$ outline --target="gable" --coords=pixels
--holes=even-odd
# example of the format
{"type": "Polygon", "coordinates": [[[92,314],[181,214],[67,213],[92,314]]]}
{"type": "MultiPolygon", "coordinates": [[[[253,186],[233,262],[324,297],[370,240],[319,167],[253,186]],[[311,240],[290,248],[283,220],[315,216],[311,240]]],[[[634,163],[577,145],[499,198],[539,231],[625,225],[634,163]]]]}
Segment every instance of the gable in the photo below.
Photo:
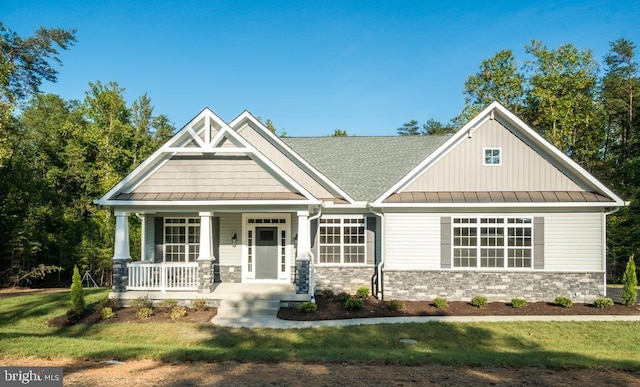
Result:
{"type": "Polygon", "coordinates": [[[496,191],[586,191],[585,187],[579,185],[546,159],[542,155],[496,120],[488,120],[472,133],[471,137],[465,136],[459,144],[418,177],[401,192],[442,192],[475,191],[481,192],[496,191]],[[484,165],[484,152],[487,148],[500,150],[501,158],[501,165],[484,165]]]}

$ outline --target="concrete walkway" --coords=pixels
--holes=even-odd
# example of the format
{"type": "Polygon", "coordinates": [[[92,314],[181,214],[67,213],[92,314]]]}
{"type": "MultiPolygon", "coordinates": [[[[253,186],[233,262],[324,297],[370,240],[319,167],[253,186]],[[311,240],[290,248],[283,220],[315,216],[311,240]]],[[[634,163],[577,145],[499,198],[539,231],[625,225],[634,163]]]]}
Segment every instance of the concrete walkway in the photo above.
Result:
{"type": "Polygon", "coordinates": [[[552,321],[556,322],[579,321],[640,321],[640,316],[586,315],[558,316],[431,316],[409,317],[391,317],[333,320],[311,321],[300,321],[282,320],[274,316],[255,316],[239,317],[217,316],[212,319],[212,324],[220,326],[238,328],[294,329],[328,327],[336,327],[362,325],[413,323],[440,322],[462,323],[477,322],[505,322],[528,321],[552,321]]]}

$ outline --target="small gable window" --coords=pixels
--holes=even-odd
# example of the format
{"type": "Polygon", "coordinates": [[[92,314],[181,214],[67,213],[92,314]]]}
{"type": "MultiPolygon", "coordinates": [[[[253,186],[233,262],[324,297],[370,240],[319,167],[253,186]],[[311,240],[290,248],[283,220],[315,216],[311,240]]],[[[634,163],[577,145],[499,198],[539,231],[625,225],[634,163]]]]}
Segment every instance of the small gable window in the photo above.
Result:
{"type": "Polygon", "coordinates": [[[499,148],[485,148],[484,151],[484,165],[501,165],[501,149],[499,148]]]}

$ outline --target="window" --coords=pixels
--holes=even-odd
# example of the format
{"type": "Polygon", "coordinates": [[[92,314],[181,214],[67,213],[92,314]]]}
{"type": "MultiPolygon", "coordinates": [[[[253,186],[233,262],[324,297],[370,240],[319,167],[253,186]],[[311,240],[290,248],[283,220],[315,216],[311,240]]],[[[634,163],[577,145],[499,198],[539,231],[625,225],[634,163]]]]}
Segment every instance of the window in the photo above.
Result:
{"type": "Polygon", "coordinates": [[[165,262],[195,262],[199,254],[200,232],[200,218],[165,218],[164,223],[164,234],[165,254],[164,258],[165,262]]]}
{"type": "Polygon", "coordinates": [[[454,218],[452,226],[453,250],[453,267],[479,268],[531,268],[533,251],[532,224],[532,218],[501,218],[454,218]]]}
{"type": "Polygon", "coordinates": [[[501,165],[501,150],[498,148],[485,148],[484,151],[484,165],[501,165]]]}
{"type": "Polygon", "coordinates": [[[365,240],[365,218],[322,218],[320,221],[319,244],[319,263],[324,264],[364,264],[366,247],[365,240]]]}

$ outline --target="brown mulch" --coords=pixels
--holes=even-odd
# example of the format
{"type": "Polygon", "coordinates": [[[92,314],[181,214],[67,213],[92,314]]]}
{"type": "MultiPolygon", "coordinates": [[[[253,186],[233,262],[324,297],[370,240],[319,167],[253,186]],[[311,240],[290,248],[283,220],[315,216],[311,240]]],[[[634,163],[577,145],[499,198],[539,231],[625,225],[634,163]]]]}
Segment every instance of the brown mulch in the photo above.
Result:
{"type": "MultiPolygon", "coordinates": [[[[88,313],[80,320],[76,323],[83,324],[88,324],[103,323],[107,324],[120,323],[151,323],[174,322],[170,317],[170,314],[157,308],[154,309],[154,313],[151,317],[143,319],[138,318],[136,309],[128,307],[116,309],[116,318],[102,319],[100,311],[93,311],[88,313]]],[[[217,308],[209,308],[204,311],[197,311],[193,309],[187,308],[187,314],[175,321],[175,322],[205,323],[210,322],[217,312],[217,308]]],[[[71,325],[66,316],[67,315],[63,315],[52,318],[48,323],[49,326],[58,328],[71,325]]]]}
{"type": "Polygon", "coordinates": [[[516,316],[559,315],[640,315],[640,306],[630,307],[619,304],[604,308],[597,308],[593,304],[579,303],[574,303],[572,307],[567,308],[547,302],[537,302],[529,303],[523,308],[513,308],[510,303],[492,302],[483,308],[474,307],[469,302],[453,301],[448,302],[449,307],[444,310],[438,309],[428,301],[407,301],[401,310],[393,311],[390,306],[390,302],[371,298],[364,300],[364,308],[359,311],[347,311],[342,303],[335,297],[328,298],[316,297],[318,308],[315,313],[302,313],[297,311],[295,307],[281,308],[278,314],[278,318],[286,320],[300,320],[304,321],[383,317],[441,316],[516,316]]]}

